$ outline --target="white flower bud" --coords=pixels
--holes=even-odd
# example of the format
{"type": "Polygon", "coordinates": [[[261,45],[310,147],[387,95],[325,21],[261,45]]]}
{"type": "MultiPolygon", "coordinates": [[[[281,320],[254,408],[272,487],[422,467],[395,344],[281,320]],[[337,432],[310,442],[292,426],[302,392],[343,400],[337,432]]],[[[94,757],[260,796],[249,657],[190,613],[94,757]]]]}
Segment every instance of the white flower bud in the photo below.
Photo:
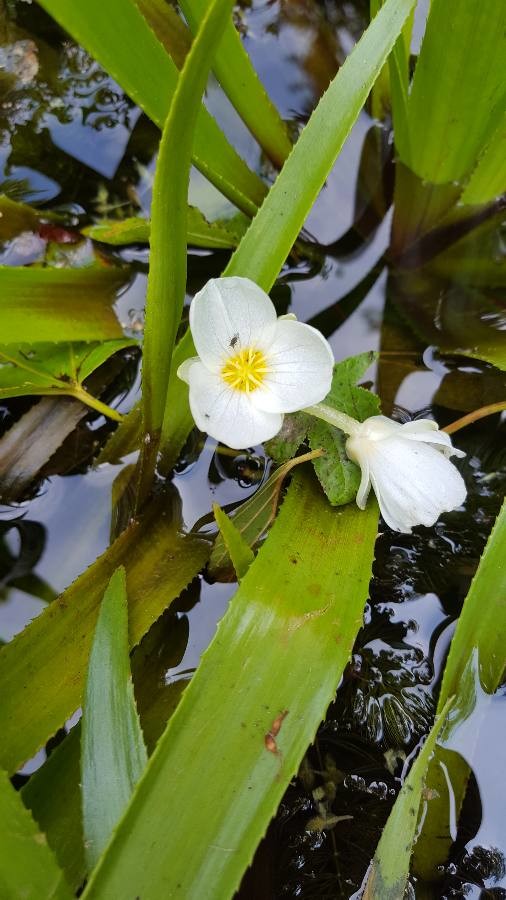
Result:
{"type": "Polygon", "coordinates": [[[463,452],[452,447],[451,440],[447,434],[439,431],[436,423],[430,420],[416,420],[403,424],[397,423],[383,416],[373,416],[356,426],[345,444],[348,457],[360,466],[362,477],[356,500],[359,508],[364,509],[371,486],[376,494],[382,515],[387,525],[395,531],[410,533],[412,528],[418,525],[432,526],[443,512],[451,511],[463,504],[467,493],[463,478],[450,460],[450,455],[465,456],[463,452]]]}

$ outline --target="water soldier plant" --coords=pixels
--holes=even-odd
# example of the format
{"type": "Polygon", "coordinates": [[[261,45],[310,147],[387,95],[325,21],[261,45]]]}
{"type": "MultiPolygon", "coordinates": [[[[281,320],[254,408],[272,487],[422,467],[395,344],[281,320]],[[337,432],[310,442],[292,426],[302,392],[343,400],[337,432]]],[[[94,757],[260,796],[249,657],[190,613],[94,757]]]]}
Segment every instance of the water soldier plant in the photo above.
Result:
{"type": "MultiPolygon", "coordinates": [[[[418,57],[412,37],[416,0],[373,0],[369,23],[295,138],[267,95],[234,26],[232,0],[183,0],[178,10],[163,0],[112,0],[107,4],[40,0],[40,6],[88,50],[161,132],[149,220],[128,207],[125,217],[82,221],[9,195],[0,199],[0,239],[7,241],[30,229],[60,237],[58,254],[30,265],[0,266],[0,397],[7,399],[45,397],[50,406],[42,418],[21,403],[0,443],[0,485],[5,500],[23,502],[28,488],[50,472],[54,453],[89,409],[109,420],[90,451],[105,472],[124,459],[110,491],[113,505],[110,545],[57,597],[33,577],[34,535],[18,522],[21,550],[15,562],[6,541],[7,583],[38,594],[45,609],[0,650],[0,831],[7,851],[0,860],[1,896],[100,900],[246,897],[275,814],[282,815],[297,772],[311,799],[297,810],[317,809],[302,830],[332,848],[323,883],[311,876],[289,896],[361,896],[370,900],[441,896],[441,881],[458,849],[453,821],[464,815],[474,761],[461,746],[462,727],[490,703],[505,674],[506,533],[498,464],[487,483],[494,527],[466,598],[453,635],[438,652],[441,662],[417,725],[409,728],[399,699],[382,699],[396,743],[384,753],[394,796],[381,810],[380,835],[353,834],[365,856],[349,878],[356,842],[338,850],[337,826],[360,818],[339,808],[339,790],[347,778],[320,750],[318,729],[332,704],[338,709],[335,730],[344,722],[340,684],[371,709],[380,707],[378,670],[367,677],[356,661],[378,637],[368,633],[371,578],[381,567],[382,540],[396,540],[406,574],[417,541],[435,542],[445,512],[455,535],[463,534],[464,506],[474,503],[475,452],[463,429],[475,422],[496,422],[505,408],[506,347],[498,310],[505,274],[493,254],[506,191],[504,144],[506,8],[502,3],[432,0],[418,57]],[[302,230],[367,102],[381,125],[366,152],[393,177],[379,177],[352,234],[325,249],[302,230]],[[348,295],[305,323],[280,304],[274,286],[278,278],[374,242],[393,200],[391,239],[348,295]],[[194,441],[211,451],[216,469],[234,459],[252,467],[261,443],[272,464],[269,475],[240,505],[210,503],[192,528],[173,482],[194,441]],[[496,393],[453,399],[446,407],[466,414],[440,428],[440,406],[412,417],[393,407],[409,354],[418,360],[409,374],[425,372],[429,340],[441,366],[482,366],[496,393]],[[202,571],[210,582],[238,581],[237,587],[193,672],[172,677],[185,654],[184,613],[202,571]],[[388,287],[379,354],[349,340],[349,353],[337,362],[328,339],[386,269],[388,287]],[[144,340],[120,325],[111,302],[133,275],[125,245],[149,243],[144,340]],[[247,166],[202,102],[211,71],[264,155],[262,167],[247,166]],[[210,221],[188,200],[192,163],[235,207],[227,220],[210,221]],[[110,385],[142,354],[142,389],[125,413],[110,385]],[[187,245],[217,254],[217,271],[193,284],[187,245]],[[73,268],[60,249],[85,235],[93,264],[73,268]],[[46,747],[47,756],[28,779],[22,767],[46,747]],[[379,396],[363,380],[377,363],[379,396]]],[[[286,890],[253,886],[254,897],[288,895],[286,890]]],[[[406,633],[395,634],[394,647],[406,648],[406,633]]],[[[376,754],[388,728],[376,728],[376,754]]]]}

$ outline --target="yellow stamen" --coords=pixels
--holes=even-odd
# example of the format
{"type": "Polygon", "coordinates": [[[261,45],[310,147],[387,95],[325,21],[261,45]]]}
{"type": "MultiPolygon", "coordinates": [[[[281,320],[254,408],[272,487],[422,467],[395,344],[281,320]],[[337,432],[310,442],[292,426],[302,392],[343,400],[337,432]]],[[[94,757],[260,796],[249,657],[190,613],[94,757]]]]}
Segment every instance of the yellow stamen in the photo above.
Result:
{"type": "Polygon", "coordinates": [[[265,376],[269,371],[265,357],[261,351],[253,348],[248,348],[240,351],[235,355],[227,360],[221,371],[222,378],[233,388],[241,391],[250,392],[255,390],[262,385],[265,376]]]}

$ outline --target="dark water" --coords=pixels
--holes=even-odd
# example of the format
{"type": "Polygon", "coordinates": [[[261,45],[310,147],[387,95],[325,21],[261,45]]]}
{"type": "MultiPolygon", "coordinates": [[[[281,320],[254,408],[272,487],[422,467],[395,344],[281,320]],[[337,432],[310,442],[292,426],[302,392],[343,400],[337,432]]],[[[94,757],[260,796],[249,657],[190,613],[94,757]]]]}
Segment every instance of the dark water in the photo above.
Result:
{"type": "MultiPolygon", "coordinates": [[[[406,537],[383,529],[378,539],[370,599],[352,657],[336,699],[296,779],[290,786],[241,889],[242,898],[352,898],[359,888],[407,765],[432,721],[441,671],[454,625],[506,487],[505,425],[496,416],[458,433],[456,444],[468,453],[461,466],[469,491],[465,511],[445,516],[436,526],[406,537]]],[[[393,301],[399,290],[383,260],[389,241],[393,168],[386,135],[363,111],[305,227],[320,248],[314,259],[286,266],[273,295],[280,312],[290,309],[328,335],[337,360],[366,349],[382,350],[379,366],[367,376],[381,392],[384,412],[402,418],[433,412],[441,426],[483,403],[504,397],[504,381],[490,365],[467,358],[445,358],[399,323],[393,301]],[[371,149],[383,146],[382,169],[371,149]],[[382,187],[382,204],[370,199],[382,187]]],[[[36,5],[6,3],[1,28],[0,66],[16,75],[6,86],[0,76],[0,191],[64,212],[74,226],[98,217],[148,213],[158,132],[83,50],[70,43],[36,5]]],[[[113,427],[91,413],[51,461],[45,477],[18,503],[2,508],[0,639],[9,640],[108,546],[111,521],[111,486],[121,466],[92,467],[93,456],[113,427]]],[[[297,127],[302,124],[366,24],[368,3],[258,2],[237,12],[249,52],[281,113],[297,127]]],[[[414,897],[506,897],[504,743],[504,693],[491,698],[481,698],[470,727],[458,733],[458,750],[472,762],[473,776],[449,863],[436,887],[412,883],[414,897]]],[[[209,512],[213,499],[223,506],[249,497],[268,474],[270,464],[261,446],[252,454],[218,454],[215,442],[193,435],[172,479],[182,501],[184,523],[189,527],[209,512]]],[[[177,627],[183,636],[179,655],[154,673],[153,691],[169,691],[189,678],[235,588],[229,584],[212,583],[200,578],[158,630],[177,627]]],[[[0,245],[0,262],[16,265],[58,257],[83,265],[98,251],[88,241],[56,246],[43,234],[24,233],[0,245]]],[[[131,266],[131,283],[117,300],[118,317],[133,334],[141,333],[148,253],[142,247],[109,253],[131,266]]],[[[256,146],[217,87],[210,87],[208,105],[251,166],[264,167],[256,146]]],[[[225,254],[189,251],[189,296],[225,267],[225,254]]],[[[189,197],[211,219],[231,212],[231,206],[195,171],[189,197]]],[[[131,359],[109,389],[125,412],[140,390],[136,359],[131,359]]],[[[28,407],[26,400],[1,407],[5,428],[28,407]]],[[[33,771],[45,757],[41,753],[23,772],[33,771]]]]}

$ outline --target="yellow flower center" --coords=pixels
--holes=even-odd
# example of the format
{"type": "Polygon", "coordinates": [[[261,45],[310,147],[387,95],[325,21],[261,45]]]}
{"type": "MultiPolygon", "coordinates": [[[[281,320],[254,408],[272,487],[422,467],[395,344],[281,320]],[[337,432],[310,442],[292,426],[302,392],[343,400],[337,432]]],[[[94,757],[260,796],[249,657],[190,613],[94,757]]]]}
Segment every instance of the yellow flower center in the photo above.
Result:
{"type": "Polygon", "coordinates": [[[262,385],[265,376],[269,371],[265,357],[261,351],[253,348],[248,348],[240,351],[235,355],[227,360],[221,371],[222,378],[234,389],[247,392],[252,392],[262,385]]]}

